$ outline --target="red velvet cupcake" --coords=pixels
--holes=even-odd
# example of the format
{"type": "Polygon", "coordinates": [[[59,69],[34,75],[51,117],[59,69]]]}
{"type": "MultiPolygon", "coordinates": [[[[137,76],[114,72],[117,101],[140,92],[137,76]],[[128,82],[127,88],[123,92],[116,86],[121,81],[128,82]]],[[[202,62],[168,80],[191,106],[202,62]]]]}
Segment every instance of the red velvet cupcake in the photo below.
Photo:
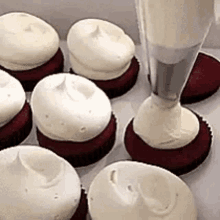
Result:
{"type": "Polygon", "coordinates": [[[123,30],[117,26],[109,22],[97,19],[84,19],[74,24],[70,29],[67,37],[67,41],[71,66],[70,72],[86,77],[92,81],[107,94],[110,99],[122,95],[132,88],[137,80],[139,69],[139,63],[137,59],[134,55],[135,51],[135,47],[131,38],[125,34],[123,30]]]}
{"type": "Polygon", "coordinates": [[[32,126],[32,114],[30,106],[28,102],[26,101],[24,89],[23,89],[21,84],[18,80],[11,76],[7,73],[1,70],[0,71],[0,79],[1,77],[0,86],[0,143],[0,150],[7,147],[16,145],[22,142],[29,134],[31,130],[32,126]]]}
{"type": "Polygon", "coordinates": [[[184,104],[188,104],[200,101],[205,99],[212,95],[219,89],[220,83],[220,73],[219,75],[220,67],[220,63],[218,60],[211,56],[203,53],[199,53],[196,60],[193,68],[191,72],[188,80],[183,90],[181,97],[181,103],[184,104]]]}
{"type": "MultiPolygon", "coordinates": [[[[218,60],[211,56],[200,52],[198,55],[186,84],[181,95],[181,99],[180,100],[182,104],[189,104],[201,101],[209,97],[215,93],[219,89],[220,83],[220,73],[219,75],[220,67],[220,63],[218,60]]],[[[148,79],[150,82],[150,76],[148,73],[148,79]]]]}
{"type": "Polygon", "coordinates": [[[26,92],[27,91],[32,91],[37,82],[44,77],[51,74],[61,72],[63,71],[64,59],[61,49],[59,47],[59,37],[57,33],[54,28],[44,21],[30,14],[24,13],[12,12],[4,15],[0,17],[0,27],[2,31],[2,36],[0,43],[0,68],[6,71],[19,80],[22,84],[26,92]]]}
{"type": "Polygon", "coordinates": [[[162,167],[169,170],[177,175],[180,175],[191,171],[201,164],[207,157],[210,151],[212,139],[211,131],[207,123],[198,115],[184,108],[177,106],[170,110],[158,110],[148,99],[142,106],[135,118],[131,120],[126,130],[124,140],[126,148],[133,160],[155,165],[162,167]],[[148,120],[143,117],[144,107],[144,104],[147,108],[149,104],[152,108],[146,113],[148,120]],[[155,114],[152,118],[148,118],[151,114],[155,114]],[[142,116],[143,124],[139,123],[142,116]],[[146,129],[141,131],[140,129],[145,129],[146,129]]]}
{"type": "Polygon", "coordinates": [[[81,187],[80,179],[76,171],[68,162],[51,151],[41,147],[20,145],[21,146],[11,147],[4,150],[0,151],[0,162],[1,170],[0,179],[1,201],[0,206],[1,210],[0,217],[2,219],[21,219],[25,220],[36,219],[48,219],[52,220],[56,219],[69,220],[86,220],[88,210],[87,197],[85,190],[81,187]]]}
{"type": "Polygon", "coordinates": [[[116,119],[112,112],[110,101],[103,91],[98,88],[93,82],[80,76],[76,76],[72,74],[65,73],[61,73],[46,77],[37,84],[33,91],[31,99],[31,105],[37,128],[37,137],[40,145],[53,151],[67,160],[75,167],[88,165],[99,160],[107,154],[112,148],[114,144],[116,135],[116,119]]]}

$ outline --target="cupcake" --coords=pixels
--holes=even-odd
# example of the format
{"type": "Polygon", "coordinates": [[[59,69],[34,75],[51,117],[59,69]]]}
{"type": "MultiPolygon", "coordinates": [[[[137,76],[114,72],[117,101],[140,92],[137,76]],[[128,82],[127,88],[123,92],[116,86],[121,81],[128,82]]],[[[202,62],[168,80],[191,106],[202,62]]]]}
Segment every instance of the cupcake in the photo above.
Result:
{"type": "MultiPolygon", "coordinates": [[[[200,52],[197,57],[188,79],[184,88],[181,95],[181,99],[180,100],[182,104],[189,104],[201,101],[209,97],[219,90],[220,82],[220,77],[219,73],[220,69],[220,63],[217,59],[210,55],[200,52]]],[[[151,82],[150,75],[148,73],[148,79],[151,84],[151,82]]]]}
{"type": "Polygon", "coordinates": [[[119,220],[123,219],[148,220],[160,219],[167,220],[197,220],[197,211],[192,193],[187,185],[179,178],[167,170],[154,166],[136,162],[126,161],[120,161],[112,164],[106,167],[95,177],[90,186],[88,194],[88,200],[89,210],[92,220],[119,220]]]}
{"type": "Polygon", "coordinates": [[[29,134],[31,130],[32,126],[32,114],[30,106],[26,99],[24,90],[20,82],[6,72],[0,69],[0,150],[7,147],[16,145],[22,142],[29,134]]]}
{"type": "Polygon", "coordinates": [[[188,109],[181,106],[179,102],[173,105],[169,106],[169,104],[153,94],[142,103],[135,117],[131,120],[126,129],[124,140],[125,142],[126,149],[132,158],[134,160],[160,166],[169,170],[178,175],[186,173],[194,169],[202,163],[208,155],[211,147],[212,137],[210,129],[207,123],[197,114],[188,109]]]}
{"type": "Polygon", "coordinates": [[[49,150],[35,146],[30,146],[20,145],[22,146],[11,147],[4,150],[0,151],[0,164],[1,174],[0,183],[1,201],[0,205],[1,209],[0,218],[7,220],[19,220],[42,219],[52,220],[56,219],[69,220],[85,220],[87,212],[87,200],[86,195],[80,184],[80,180],[74,168],[65,160],[49,150]]]}
{"type": "Polygon", "coordinates": [[[26,92],[27,91],[32,91],[37,82],[42,78],[53,73],[62,72],[63,68],[64,58],[60,48],[59,47],[59,37],[54,28],[44,21],[32,15],[22,12],[12,12],[0,16],[0,31],[1,35],[0,40],[0,68],[6,71],[19,80],[22,84],[26,92]]]}
{"type": "Polygon", "coordinates": [[[188,80],[182,93],[181,98],[181,103],[184,104],[188,104],[200,101],[205,99],[209,97],[215,93],[219,89],[220,83],[220,77],[219,73],[220,69],[220,62],[215,58],[207,54],[205,54],[200,52],[198,55],[193,68],[191,72],[188,80]]]}
{"type": "Polygon", "coordinates": [[[124,32],[121,28],[107,21],[96,19],[85,19],[79,21],[72,26],[69,31],[67,37],[67,43],[69,51],[69,57],[72,69],[69,72],[83,76],[91,80],[107,94],[109,98],[113,98],[122,95],[132,88],[136,82],[139,70],[139,63],[134,55],[135,51],[135,46],[131,38],[127,35],[124,32]]]}
{"type": "Polygon", "coordinates": [[[96,86],[93,82],[83,77],[67,73],[61,73],[46,77],[37,84],[33,91],[31,99],[31,105],[35,122],[37,127],[37,136],[40,146],[48,148],[52,150],[70,162],[74,167],[87,165],[96,162],[109,152],[114,145],[116,133],[116,119],[112,112],[110,101],[103,91],[96,86]]]}

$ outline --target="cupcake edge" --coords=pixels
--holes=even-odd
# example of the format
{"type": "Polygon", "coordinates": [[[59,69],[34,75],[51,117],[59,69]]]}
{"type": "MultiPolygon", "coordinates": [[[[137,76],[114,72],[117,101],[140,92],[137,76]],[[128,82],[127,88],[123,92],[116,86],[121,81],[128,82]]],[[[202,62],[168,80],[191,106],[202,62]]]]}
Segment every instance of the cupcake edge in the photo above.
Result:
{"type": "Polygon", "coordinates": [[[15,117],[2,127],[0,129],[0,149],[3,149],[8,147],[17,145],[21,143],[29,134],[31,132],[32,126],[32,112],[29,104],[26,100],[25,103],[22,109],[21,110],[15,117]]]}
{"type": "Polygon", "coordinates": [[[68,161],[72,166],[77,167],[86,166],[96,162],[102,158],[110,152],[114,145],[116,137],[117,123],[116,118],[112,112],[112,114],[110,121],[105,129],[97,136],[88,141],[82,142],[63,141],[53,140],[47,137],[37,128],[37,138],[40,146],[47,148],[53,151],[68,161]]]}

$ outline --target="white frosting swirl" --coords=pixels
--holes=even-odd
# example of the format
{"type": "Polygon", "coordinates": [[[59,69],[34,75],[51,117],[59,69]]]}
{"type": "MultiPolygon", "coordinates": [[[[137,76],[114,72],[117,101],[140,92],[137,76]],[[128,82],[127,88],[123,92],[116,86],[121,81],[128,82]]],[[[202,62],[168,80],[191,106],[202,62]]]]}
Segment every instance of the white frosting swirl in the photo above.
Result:
{"type": "Polygon", "coordinates": [[[33,91],[31,99],[31,105],[35,121],[37,126],[41,132],[52,139],[57,140],[75,141],[80,142],[89,140],[97,136],[105,129],[109,122],[111,117],[111,105],[109,100],[105,93],[89,80],[83,77],[70,74],[61,73],[46,77],[37,84],[33,91]]]}
{"type": "Polygon", "coordinates": [[[0,19],[0,65],[8,69],[13,70],[27,70],[32,69],[45,63],[54,56],[58,49],[59,45],[59,37],[57,33],[54,28],[44,21],[32,15],[26,13],[20,12],[13,12],[1,16],[0,19]]]}
{"type": "Polygon", "coordinates": [[[10,121],[14,116],[18,114],[23,107],[26,99],[25,93],[23,88],[21,84],[18,80],[7,73],[7,72],[0,70],[0,127],[1,127],[10,121]]]}
{"type": "Polygon", "coordinates": [[[199,131],[200,126],[197,118],[192,112],[185,108],[181,107],[180,103],[175,104],[172,106],[167,106],[167,103],[162,101],[162,99],[153,95],[143,102],[138,111],[134,119],[133,124],[133,128],[135,133],[144,141],[152,147],[156,148],[165,149],[174,149],[182,147],[189,143],[195,138],[199,131]]]}
{"type": "Polygon", "coordinates": [[[90,186],[88,194],[88,201],[90,214],[93,220],[119,220],[123,219],[130,220],[177,220],[197,220],[197,212],[194,201],[193,195],[187,185],[178,177],[166,170],[155,166],[148,165],[143,163],[127,161],[121,161],[112,164],[106,167],[95,177],[90,186]]]}
{"type": "Polygon", "coordinates": [[[37,146],[19,146],[8,148],[0,152],[0,191],[1,197],[0,208],[1,210],[0,215],[0,219],[5,220],[28,220],[32,219],[35,220],[39,219],[44,220],[52,220],[56,219],[69,220],[73,215],[78,206],[81,192],[79,177],[73,167],[66,161],[51,151],[37,146]]]}
{"type": "Polygon", "coordinates": [[[123,30],[117,26],[107,21],[96,19],[85,19],[75,23],[70,29],[67,38],[67,45],[68,43],[70,61],[73,69],[76,73],[84,76],[90,79],[101,80],[107,80],[119,77],[121,75],[127,70],[134,55],[135,49],[134,44],[132,40],[129,36],[125,34],[123,30]]]}

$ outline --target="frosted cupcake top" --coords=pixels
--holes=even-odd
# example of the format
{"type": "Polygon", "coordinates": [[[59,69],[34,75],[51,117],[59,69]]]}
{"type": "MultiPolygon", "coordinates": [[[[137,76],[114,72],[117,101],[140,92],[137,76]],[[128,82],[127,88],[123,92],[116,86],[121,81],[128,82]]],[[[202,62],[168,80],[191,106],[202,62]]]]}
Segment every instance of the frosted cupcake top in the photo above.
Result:
{"type": "Polygon", "coordinates": [[[194,201],[193,195],[187,185],[178,177],[166,170],[155,166],[148,165],[143,163],[127,161],[120,161],[112,164],[104,168],[94,179],[89,189],[88,196],[88,201],[90,214],[93,220],[119,220],[123,219],[132,220],[156,220],[197,220],[197,212],[194,201]]]}
{"type": "Polygon", "coordinates": [[[52,139],[57,140],[72,141],[81,142],[89,140],[97,136],[105,129],[109,122],[111,117],[111,105],[109,100],[105,93],[89,80],[83,77],[72,74],[64,73],[51,75],[42,79],[36,86],[33,91],[31,99],[31,105],[36,125],[43,134],[52,139]]]}
{"type": "Polygon", "coordinates": [[[18,114],[23,107],[25,102],[26,97],[25,94],[24,90],[20,82],[15,78],[10,75],[6,72],[2,70],[0,70],[0,127],[1,127],[8,123],[14,116],[18,114]]]}
{"type": "Polygon", "coordinates": [[[174,149],[179,148],[185,146],[191,142],[197,135],[199,131],[200,127],[199,122],[197,118],[194,113],[187,109],[181,106],[179,102],[175,103],[171,106],[167,105],[166,100],[163,100],[155,95],[152,94],[151,97],[147,98],[141,105],[134,119],[133,124],[133,129],[136,134],[146,143],[152,147],[160,149],[174,149]]]}
{"type": "Polygon", "coordinates": [[[79,177],[73,167],[66,161],[51,151],[37,146],[16,146],[18,147],[13,147],[0,151],[0,189],[1,197],[0,208],[1,210],[0,215],[0,219],[9,220],[22,220],[39,219],[52,220],[56,219],[69,220],[75,212],[79,203],[81,190],[79,177]]]}
{"type": "Polygon", "coordinates": [[[72,26],[69,31],[67,38],[67,45],[68,43],[70,61],[73,69],[76,73],[84,76],[90,79],[99,80],[107,80],[119,77],[121,75],[127,70],[134,55],[135,49],[134,43],[130,37],[124,33],[124,31],[119,27],[107,21],[96,19],[85,19],[79,21],[72,26]]]}
{"type": "Polygon", "coordinates": [[[54,56],[58,49],[59,45],[59,38],[57,33],[52,26],[47,23],[39,18],[29,14],[21,12],[13,12],[1,16],[0,19],[0,65],[8,69],[13,70],[27,70],[32,69],[45,63],[54,56]]]}

